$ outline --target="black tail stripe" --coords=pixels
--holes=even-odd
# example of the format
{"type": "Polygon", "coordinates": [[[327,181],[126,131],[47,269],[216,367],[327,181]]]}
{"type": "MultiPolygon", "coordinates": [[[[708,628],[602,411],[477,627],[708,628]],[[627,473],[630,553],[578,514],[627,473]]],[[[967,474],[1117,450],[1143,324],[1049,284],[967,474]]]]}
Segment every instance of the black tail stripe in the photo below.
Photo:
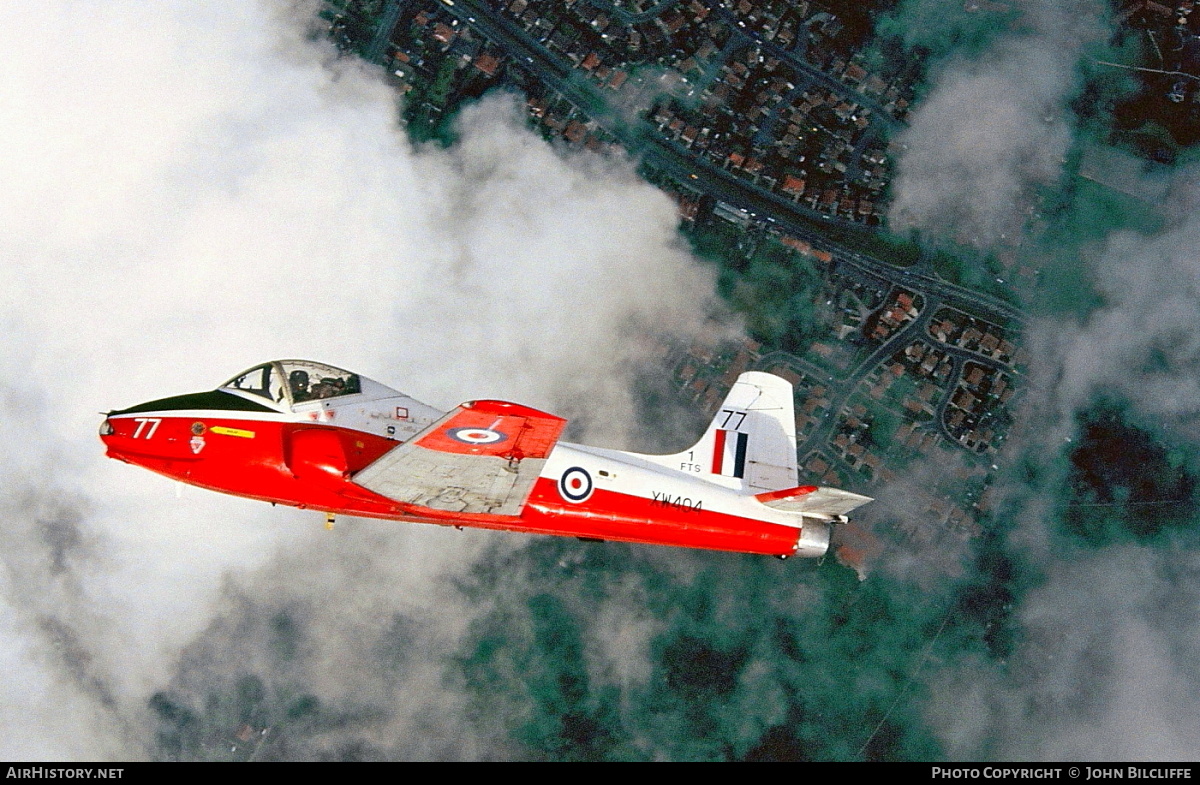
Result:
{"type": "Polygon", "coordinates": [[[738,433],[737,436],[734,471],[733,476],[739,478],[744,478],[745,463],[748,441],[748,435],[744,433],[738,433]]]}

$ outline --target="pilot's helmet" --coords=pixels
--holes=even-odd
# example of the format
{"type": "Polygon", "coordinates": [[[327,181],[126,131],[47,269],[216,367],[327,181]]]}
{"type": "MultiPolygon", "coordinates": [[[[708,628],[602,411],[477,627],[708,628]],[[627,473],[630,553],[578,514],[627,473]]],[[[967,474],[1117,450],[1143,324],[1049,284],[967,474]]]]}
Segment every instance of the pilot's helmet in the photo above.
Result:
{"type": "Polygon", "coordinates": [[[309,383],[309,375],[305,370],[298,369],[292,371],[289,375],[289,383],[293,390],[306,390],[309,383]]]}

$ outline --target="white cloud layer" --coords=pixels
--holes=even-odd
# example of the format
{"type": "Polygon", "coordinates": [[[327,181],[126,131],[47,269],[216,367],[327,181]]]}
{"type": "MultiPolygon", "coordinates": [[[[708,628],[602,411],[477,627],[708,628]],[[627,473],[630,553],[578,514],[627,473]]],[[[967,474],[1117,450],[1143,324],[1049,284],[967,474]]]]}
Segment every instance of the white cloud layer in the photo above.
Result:
{"type": "MultiPolygon", "coordinates": [[[[1008,445],[1014,471],[1000,486],[1008,501],[1001,507],[1017,524],[1007,536],[1008,554],[1021,569],[1008,586],[1020,594],[1012,619],[1014,640],[1011,656],[1005,662],[960,663],[934,674],[928,713],[952,759],[1053,760],[1189,760],[1200,741],[1196,726],[1200,641],[1188,616],[1196,601],[1195,539],[1189,532],[1172,532],[1145,546],[1086,547],[1063,533],[1065,458],[1079,436],[1080,419],[1101,397],[1121,403],[1127,421],[1160,439],[1195,472],[1195,446],[1200,434],[1200,347],[1194,327],[1200,316],[1200,271],[1194,255],[1200,227],[1194,172],[1176,171],[1173,188],[1159,206],[1168,221],[1154,236],[1115,231],[1089,261],[1090,279],[1077,284],[1096,289],[1102,303],[1083,319],[1046,317],[1031,324],[1023,339],[1034,360],[1022,422],[1008,445]]],[[[1093,3],[1058,4],[1032,0],[1024,5],[1026,26],[974,61],[954,60],[941,72],[906,136],[893,215],[902,223],[991,247],[1017,226],[1031,187],[1056,183],[1075,128],[1066,102],[1077,89],[1076,61],[1100,29],[1101,15],[1093,3]]]]}
{"type": "MultiPolygon", "coordinates": [[[[309,676],[324,695],[345,694],[329,655],[366,628],[358,606],[437,623],[424,640],[459,634],[471,611],[460,605],[429,606],[449,593],[443,584],[496,538],[364,523],[329,536],[312,516],[188,489],[178,498],[160,478],[102,458],[98,411],[207,387],[264,358],[308,357],[352,368],[442,407],[484,396],[508,397],[570,415],[591,413],[590,434],[613,443],[629,438],[629,371],[652,351],[647,334],[701,334],[712,307],[712,273],[696,264],[678,243],[672,202],[636,178],[629,163],[555,151],[525,129],[512,100],[491,99],[464,113],[461,144],[449,150],[411,148],[397,124],[396,97],[365,69],[301,39],[313,8],[251,3],[55,2],[13,6],[0,33],[0,183],[0,321],[6,333],[0,356],[0,405],[8,448],[0,461],[0,504],[10,534],[0,562],[0,754],[9,759],[121,758],[148,755],[147,698],[174,675],[184,647],[230,599],[275,591],[301,605],[334,593],[353,613],[314,612],[332,646],[309,676]],[[304,582],[278,565],[305,565],[304,582]]],[[[437,673],[418,680],[437,693],[437,673]]]]}
{"type": "Polygon", "coordinates": [[[1056,184],[1072,138],[1073,117],[1068,103],[1081,86],[1075,68],[1085,47],[1101,40],[1105,31],[1099,20],[1100,5],[1094,0],[1026,0],[1019,25],[976,59],[956,57],[936,66],[929,93],[913,113],[910,127],[898,138],[899,152],[888,223],[895,229],[919,229],[929,237],[947,237],[981,247],[1020,233],[1035,187],[1056,184]]]}

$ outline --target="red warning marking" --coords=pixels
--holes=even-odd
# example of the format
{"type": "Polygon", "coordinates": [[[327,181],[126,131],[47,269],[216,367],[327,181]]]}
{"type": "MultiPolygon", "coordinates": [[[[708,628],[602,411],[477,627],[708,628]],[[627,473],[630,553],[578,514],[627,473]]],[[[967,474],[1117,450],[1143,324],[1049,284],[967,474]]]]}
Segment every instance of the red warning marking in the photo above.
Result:
{"type": "Polygon", "coordinates": [[[756,494],[755,498],[764,503],[781,499],[803,496],[818,490],[818,486],[812,485],[807,485],[756,494]]]}

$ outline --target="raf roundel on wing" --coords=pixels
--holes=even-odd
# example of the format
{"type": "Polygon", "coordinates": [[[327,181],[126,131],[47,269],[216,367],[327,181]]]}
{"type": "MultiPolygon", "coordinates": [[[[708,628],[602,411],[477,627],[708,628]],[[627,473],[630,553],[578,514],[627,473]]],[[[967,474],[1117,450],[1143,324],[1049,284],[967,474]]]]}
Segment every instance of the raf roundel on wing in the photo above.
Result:
{"type": "Polygon", "coordinates": [[[491,429],[473,428],[468,427],[452,429],[447,432],[448,436],[457,441],[469,444],[493,444],[503,441],[508,438],[506,434],[491,429]]]}

